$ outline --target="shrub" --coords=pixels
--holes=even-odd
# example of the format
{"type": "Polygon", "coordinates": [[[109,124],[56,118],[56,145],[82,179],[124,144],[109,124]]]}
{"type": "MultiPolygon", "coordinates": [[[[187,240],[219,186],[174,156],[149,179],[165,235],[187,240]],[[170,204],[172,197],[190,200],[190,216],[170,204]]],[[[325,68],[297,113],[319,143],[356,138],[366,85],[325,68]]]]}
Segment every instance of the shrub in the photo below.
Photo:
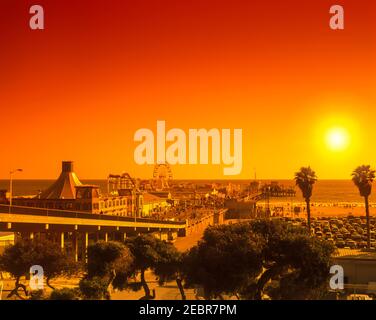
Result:
{"type": "Polygon", "coordinates": [[[64,288],[60,289],[57,289],[53,290],[50,296],[50,300],[79,300],[80,298],[80,293],[78,289],[79,288],[64,288]]]}
{"type": "Polygon", "coordinates": [[[108,284],[106,280],[100,277],[96,277],[90,278],[87,277],[82,279],[79,283],[79,288],[84,298],[89,299],[98,300],[105,299],[109,299],[109,294],[107,288],[108,288],[108,284]]]}

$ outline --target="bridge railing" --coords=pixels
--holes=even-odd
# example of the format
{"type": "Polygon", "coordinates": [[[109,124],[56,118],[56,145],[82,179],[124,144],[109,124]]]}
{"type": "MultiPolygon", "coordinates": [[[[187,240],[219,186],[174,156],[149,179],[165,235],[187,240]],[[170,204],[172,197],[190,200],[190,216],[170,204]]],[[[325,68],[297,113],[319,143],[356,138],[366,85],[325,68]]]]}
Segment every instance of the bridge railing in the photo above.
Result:
{"type": "MultiPolygon", "coordinates": [[[[160,220],[148,218],[132,217],[117,216],[113,215],[100,214],[88,213],[73,211],[52,209],[42,208],[29,207],[17,206],[11,206],[10,210],[10,214],[17,214],[39,216],[49,216],[53,217],[74,218],[86,219],[105,220],[117,221],[132,222],[138,222],[151,223],[173,225],[180,225],[185,226],[187,222],[183,221],[178,221],[160,220]]],[[[9,205],[0,205],[0,213],[9,213],[9,205]]]]}

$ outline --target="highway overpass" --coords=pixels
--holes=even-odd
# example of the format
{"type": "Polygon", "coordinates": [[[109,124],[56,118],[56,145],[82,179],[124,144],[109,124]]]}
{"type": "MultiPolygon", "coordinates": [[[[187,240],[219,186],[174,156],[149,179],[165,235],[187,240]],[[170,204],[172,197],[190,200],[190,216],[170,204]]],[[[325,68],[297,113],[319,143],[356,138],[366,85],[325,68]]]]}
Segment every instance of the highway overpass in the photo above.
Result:
{"type": "Polygon", "coordinates": [[[154,233],[162,239],[171,240],[177,236],[186,234],[185,230],[187,226],[187,221],[169,221],[146,218],[117,216],[109,215],[86,213],[82,212],[18,206],[0,205],[0,231],[13,232],[19,237],[33,239],[34,237],[47,238],[60,242],[61,248],[70,251],[74,254],[76,260],[83,257],[87,247],[91,241],[107,240],[123,240],[129,235],[133,235],[141,233],[154,233]]]}

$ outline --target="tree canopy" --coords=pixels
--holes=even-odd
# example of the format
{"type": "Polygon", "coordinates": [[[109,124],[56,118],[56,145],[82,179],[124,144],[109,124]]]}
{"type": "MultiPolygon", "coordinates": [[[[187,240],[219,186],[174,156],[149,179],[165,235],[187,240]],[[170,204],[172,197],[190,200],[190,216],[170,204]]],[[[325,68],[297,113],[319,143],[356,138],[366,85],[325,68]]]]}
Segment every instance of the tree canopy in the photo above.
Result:
{"type": "Polygon", "coordinates": [[[292,226],[282,221],[276,220],[261,220],[248,223],[216,226],[206,229],[202,240],[190,250],[185,261],[185,279],[188,285],[199,285],[203,287],[205,294],[205,298],[221,298],[222,294],[240,296],[247,299],[262,299],[267,287],[274,285],[273,297],[285,299],[290,298],[307,298],[324,285],[328,279],[331,258],[334,248],[327,242],[309,236],[304,228],[292,226]],[[293,294],[287,295],[286,287],[294,287],[293,294]]]}
{"type": "Polygon", "coordinates": [[[49,283],[49,280],[58,276],[71,273],[75,271],[75,263],[66,254],[62,252],[59,245],[47,240],[40,240],[36,241],[28,240],[22,240],[11,246],[8,246],[0,257],[0,269],[10,273],[16,280],[15,289],[8,296],[15,294],[19,296],[18,291],[19,287],[23,289],[26,295],[28,294],[26,287],[19,282],[22,276],[28,276],[30,271],[30,267],[34,265],[39,265],[43,267],[43,271],[47,281],[47,284],[52,287],[49,283]]]}
{"type": "Polygon", "coordinates": [[[367,247],[369,250],[371,241],[370,230],[370,222],[369,201],[369,197],[371,194],[372,188],[372,184],[375,179],[375,175],[376,171],[372,169],[370,165],[361,165],[356,168],[352,173],[352,180],[357,187],[361,196],[364,197],[365,203],[366,214],[367,228],[367,247]]]}
{"type": "Polygon", "coordinates": [[[159,284],[163,284],[168,281],[176,281],[178,287],[183,300],[187,299],[186,298],[182,282],[184,263],[184,259],[185,255],[177,250],[173,244],[163,241],[157,241],[157,245],[156,250],[159,256],[152,269],[154,273],[158,278],[159,284]]]}
{"type": "Polygon", "coordinates": [[[356,168],[352,173],[352,180],[357,187],[358,187],[360,195],[363,197],[368,197],[371,193],[372,188],[372,184],[375,179],[375,170],[371,169],[370,165],[361,165],[356,168]]]}
{"type": "Polygon", "coordinates": [[[129,277],[132,275],[134,259],[128,248],[121,243],[117,242],[108,242],[100,241],[88,247],[88,252],[87,275],[79,282],[79,288],[85,297],[91,299],[100,299],[104,298],[109,299],[109,294],[108,289],[111,284],[118,289],[123,289],[127,287],[129,277]]]}
{"type": "Polygon", "coordinates": [[[224,225],[207,228],[202,239],[198,244],[190,250],[185,260],[185,279],[188,285],[202,286],[204,290],[205,298],[214,298],[219,297],[223,294],[233,295],[239,293],[248,284],[254,281],[255,277],[261,272],[262,264],[262,247],[257,236],[251,233],[251,229],[249,224],[234,224],[232,225],[224,225]]]}
{"type": "Polygon", "coordinates": [[[126,239],[125,243],[135,258],[134,269],[134,273],[139,272],[141,277],[141,284],[146,295],[142,299],[155,299],[155,292],[152,294],[145,278],[145,271],[150,268],[152,270],[159,276],[161,282],[171,278],[178,271],[177,267],[179,263],[179,255],[176,249],[170,244],[157,238],[150,234],[145,234],[126,239]]]}
{"type": "Polygon", "coordinates": [[[299,171],[295,173],[295,180],[296,184],[302,192],[302,194],[305,200],[309,200],[312,195],[312,191],[314,183],[317,181],[317,177],[315,172],[308,166],[309,167],[302,167],[299,171]]]}
{"type": "MultiPolygon", "coordinates": [[[[279,298],[307,298],[317,289],[324,285],[328,279],[331,262],[331,257],[334,251],[334,247],[329,242],[314,237],[310,237],[302,227],[294,226],[285,222],[277,220],[268,221],[264,220],[260,220],[251,223],[252,231],[261,237],[263,246],[262,255],[264,270],[258,279],[254,294],[254,299],[261,299],[264,290],[269,281],[273,279],[278,280],[278,287],[279,298]],[[283,295],[283,290],[287,285],[292,286],[296,289],[288,296],[283,295]]],[[[246,290],[249,295],[251,292],[246,290]]]]}

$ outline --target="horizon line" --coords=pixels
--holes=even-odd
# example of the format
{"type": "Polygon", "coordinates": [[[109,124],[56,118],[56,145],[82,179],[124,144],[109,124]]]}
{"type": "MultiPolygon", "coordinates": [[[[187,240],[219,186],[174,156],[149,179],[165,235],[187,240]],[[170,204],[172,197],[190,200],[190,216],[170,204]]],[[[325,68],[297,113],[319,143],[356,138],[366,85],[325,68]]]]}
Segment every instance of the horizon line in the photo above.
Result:
{"type": "MultiPolygon", "coordinates": [[[[174,181],[227,181],[257,181],[280,180],[294,180],[294,178],[262,178],[258,179],[250,178],[232,178],[234,179],[228,178],[198,178],[194,179],[190,178],[175,178],[171,180],[174,181]]],[[[56,178],[26,178],[24,179],[20,178],[16,179],[14,178],[11,180],[16,181],[21,181],[44,180],[55,180],[59,177],[54,177],[56,178]]],[[[328,180],[343,180],[345,181],[350,180],[351,182],[351,177],[347,178],[318,178],[317,181],[328,180]]],[[[80,178],[80,180],[107,180],[107,178],[80,178]]],[[[145,178],[131,177],[135,179],[148,180],[153,180],[153,178],[145,178]]],[[[1,178],[0,181],[9,181],[9,178],[1,178]]]]}

